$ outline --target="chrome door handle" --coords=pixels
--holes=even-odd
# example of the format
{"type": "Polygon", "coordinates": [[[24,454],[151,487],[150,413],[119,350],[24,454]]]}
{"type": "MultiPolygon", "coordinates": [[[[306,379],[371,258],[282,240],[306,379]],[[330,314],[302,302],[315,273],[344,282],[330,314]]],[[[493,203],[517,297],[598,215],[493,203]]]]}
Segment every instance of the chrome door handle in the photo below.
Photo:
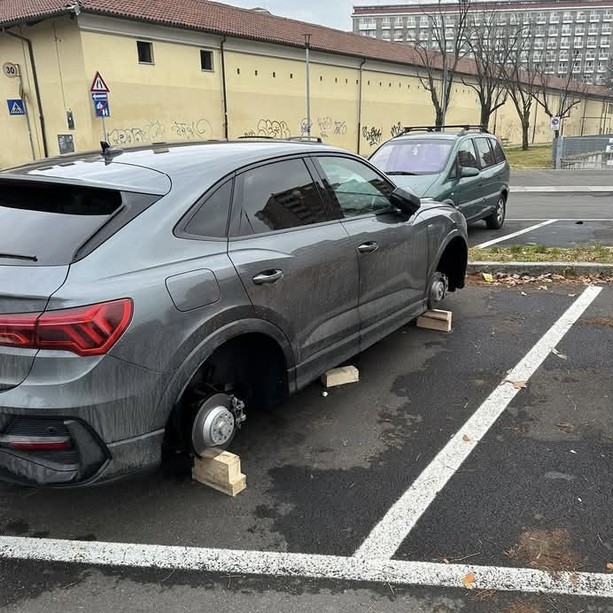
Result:
{"type": "Polygon", "coordinates": [[[279,281],[283,276],[283,270],[268,270],[270,271],[265,271],[253,277],[253,281],[256,285],[273,284],[279,281]]]}
{"type": "Polygon", "coordinates": [[[359,245],[357,250],[361,253],[371,253],[375,251],[379,248],[379,245],[375,242],[369,242],[359,245]]]}

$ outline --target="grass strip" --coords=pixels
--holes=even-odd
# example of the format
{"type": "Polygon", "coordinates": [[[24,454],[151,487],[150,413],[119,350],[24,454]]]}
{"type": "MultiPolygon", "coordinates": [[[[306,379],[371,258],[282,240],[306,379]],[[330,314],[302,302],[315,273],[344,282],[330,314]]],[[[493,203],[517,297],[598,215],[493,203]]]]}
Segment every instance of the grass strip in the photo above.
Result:
{"type": "Polygon", "coordinates": [[[472,247],[469,251],[469,262],[509,262],[513,261],[524,262],[555,262],[613,264],[613,247],[600,245],[568,248],[549,247],[538,245],[499,247],[494,247],[482,249],[472,247]]]}

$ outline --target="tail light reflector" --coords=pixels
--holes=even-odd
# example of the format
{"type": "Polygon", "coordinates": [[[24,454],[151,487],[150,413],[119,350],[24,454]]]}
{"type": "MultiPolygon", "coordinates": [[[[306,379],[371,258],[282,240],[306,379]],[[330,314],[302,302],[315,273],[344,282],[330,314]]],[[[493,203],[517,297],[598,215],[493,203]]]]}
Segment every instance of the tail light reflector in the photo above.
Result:
{"type": "Polygon", "coordinates": [[[10,448],[21,451],[55,451],[68,450],[72,449],[72,442],[70,438],[66,437],[28,437],[8,436],[6,437],[0,437],[0,443],[5,443],[10,448]]]}
{"type": "Polygon", "coordinates": [[[87,306],[41,313],[0,315],[0,345],[24,348],[60,350],[69,351],[81,356],[105,355],[127,329],[133,315],[133,304],[131,299],[121,299],[113,301],[87,306]]]}

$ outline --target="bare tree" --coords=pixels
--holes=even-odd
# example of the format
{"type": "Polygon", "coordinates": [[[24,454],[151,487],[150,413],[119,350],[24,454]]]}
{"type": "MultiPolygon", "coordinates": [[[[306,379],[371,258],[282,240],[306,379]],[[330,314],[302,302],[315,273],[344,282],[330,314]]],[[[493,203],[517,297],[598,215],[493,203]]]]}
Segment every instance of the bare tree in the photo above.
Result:
{"type": "Polygon", "coordinates": [[[462,78],[462,83],[475,91],[480,104],[480,125],[489,126],[490,119],[494,112],[505,104],[508,96],[508,91],[504,84],[504,74],[505,66],[513,51],[513,47],[500,41],[508,35],[508,31],[504,25],[498,23],[497,19],[500,13],[494,10],[486,12],[472,13],[469,17],[468,23],[465,33],[465,43],[474,62],[475,72],[473,78],[462,78]]]}
{"type": "MultiPolygon", "coordinates": [[[[590,87],[590,85],[582,81],[573,80],[573,67],[577,54],[576,52],[568,69],[568,74],[562,77],[557,77],[552,74],[548,74],[542,65],[533,68],[536,74],[536,86],[532,94],[534,99],[543,109],[549,117],[557,116],[561,120],[569,116],[572,109],[581,103],[590,87]]],[[[555,138],[559,137],[559,130],[555,130],[555,138]]]]}
{"type": "Polygon", "coordinates": [[[467,52],[465,41],[465,33],[470,5],[470,0],[456,0],[455,8],[449,3],[444,4],[438,0],[438,8],[422,15],[428,19],[430,32],[430,40],[415,40],[413,44],[421,62],[423,72],[419,77],[421,84],[430,94],[435,111],[435,123],[437,127],[444,124],[446,113],[449,106],[458,64],[467,52]],[[441,70],[443,74],[442,85],[438,83],[441,70]]]}
{"type": "Polygon", "coordinates": [[[517,112],[522,127],[522,149],[526,151],[529,147],[529,133],[531,113],[533,106],[534,96],[538,88],[536,68],[541,60],[541,51],[535,48],[535,35],[528,24],[513,28],[509,28],[506,35],[500,42],[505,59],[502,71],[502,75],[504,86],[517,112]]]}

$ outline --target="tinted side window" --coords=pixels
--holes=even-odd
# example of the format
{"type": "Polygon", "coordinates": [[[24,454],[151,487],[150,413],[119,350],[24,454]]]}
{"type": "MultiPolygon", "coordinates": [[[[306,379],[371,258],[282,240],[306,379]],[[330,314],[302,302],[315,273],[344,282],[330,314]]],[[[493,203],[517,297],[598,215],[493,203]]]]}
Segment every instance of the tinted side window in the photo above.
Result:
{"type": "Polygon", "coordinates": [[[472,139],[468,139],[461,144],[458,149],[458,162],[459,166],[464,167],[468,167],[479,168],[475,150],[472,139]]]}
{"type": "Polygon", "coordinates": [[[391,205],[389,198],[393,190],[392,186],[368,166],[356,160],[345,158],[324,156],[316,158],[325,174],[325,185],[330,194],[340,207],[344,217],[352,217],[369,213],[375,213],[382,210],[388,209],[391,205]]]}
{"type": "Polygon", "coordinates": [[[290,160],[270,164],[250,170],[238,177],[234,201],[241,206],[239,236],[243,236],[297,227],[327,221],[329,216],[319,192],[303,160],[290,160]]]}
{"type": "Polygon", "coordinates": [[[219,238],[225,238],[227,235],[227,227],[230,205],[232,194],[232,181],[227,181],[212,194],[208,196],[195,214],[186,225],[184,231],[188,234],[196,236],[219,238]]]}
{"type": "Polygon", "coordinates": [[[490,142],[493,148],[494,154],[495,163],[497,164],[505,161],[506,158],[501,145],[497,140],[491,139],[490,138],[490,142]]]}
{"type": "Polygon", "coordinates": [[[495,165],[494,155],[493,151],[490,145],[490,140],[486,138],[478,138],[474,139],[479,156],[479,161],[481,168],[486,168],[495,165]]]}

